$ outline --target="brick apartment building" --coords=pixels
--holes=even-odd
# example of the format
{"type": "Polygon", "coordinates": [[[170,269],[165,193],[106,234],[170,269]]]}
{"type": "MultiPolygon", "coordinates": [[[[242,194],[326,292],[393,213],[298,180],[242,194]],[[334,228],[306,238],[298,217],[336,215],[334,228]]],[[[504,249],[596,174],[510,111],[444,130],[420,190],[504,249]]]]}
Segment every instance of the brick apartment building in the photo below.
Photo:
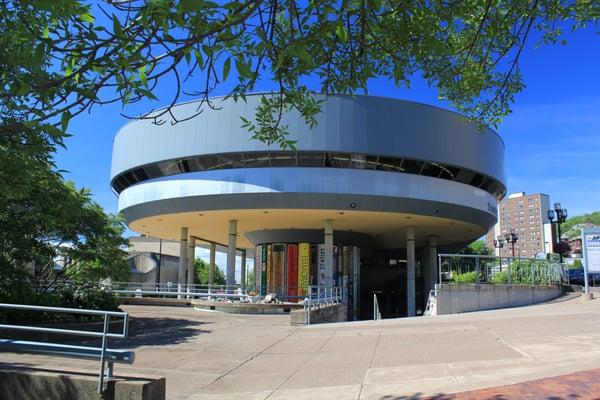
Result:
{"type": "Polygon", "coordinates": [[[551,253],[554,245],[552,225],[547,216],[547,212],[550,208],[549,196],[544,194],[535,194],[527,195],[523,192],[517,192],[502,200],[498,206],[498,223],[487,233],[485,238],[486,244],[490,249],[494,249],[494,254],[502,256],[512,256],[512,245],[505,242],[502,249],[494,248],[494,239],[509,233],[513,230],[517,237],[517,241],[514,246],[514,256],[519,257],[534,257],[539,253],[551,253]]]}

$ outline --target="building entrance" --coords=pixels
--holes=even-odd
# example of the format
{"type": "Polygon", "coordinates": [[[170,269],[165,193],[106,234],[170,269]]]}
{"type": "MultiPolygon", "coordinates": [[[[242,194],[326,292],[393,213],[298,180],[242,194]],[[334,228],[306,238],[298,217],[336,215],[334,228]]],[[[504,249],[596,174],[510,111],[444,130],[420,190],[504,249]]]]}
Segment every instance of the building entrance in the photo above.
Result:
{"type": "MultiPolygon", "coordinates": [[[[359,316],[361,320],[368,320],[373,319],[373,312],[374,296],[376,294],[381,318],[398,318],[407,316],[407,264],[403,252],[378,254],[371,260],[363,260],[361,271],[359,316]]],[[[424,308],[423,293],[424,289],[421,268],[421,263],[417,260],[415,266],[415,298],[417,315],[421,315],[424,308]]]]}

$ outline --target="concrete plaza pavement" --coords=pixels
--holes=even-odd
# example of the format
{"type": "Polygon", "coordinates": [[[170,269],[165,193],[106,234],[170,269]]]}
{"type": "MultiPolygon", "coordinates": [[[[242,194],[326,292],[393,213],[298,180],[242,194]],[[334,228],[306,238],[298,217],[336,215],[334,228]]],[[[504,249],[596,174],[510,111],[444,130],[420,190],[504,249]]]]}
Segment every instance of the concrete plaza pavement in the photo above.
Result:
{"type": "MultiPolygon", "coordinates": [[[[136,350],[136,362],[131,366],[115,365],[116,374],[130,372],[145,375],[167,376],[167,399],[384,399],[425,398],[429,396],[506,385],[600,367],[600,301],[571,298],[536,306],[452,315],[292,327],[287,316],[232,315],[175,307],[123,306],[138,321],[137,335],[118,346],[136,350]]],[[[80,360],[0,353],[0,363],[42,368],[97,370],[97,363],[80,360]]]]}

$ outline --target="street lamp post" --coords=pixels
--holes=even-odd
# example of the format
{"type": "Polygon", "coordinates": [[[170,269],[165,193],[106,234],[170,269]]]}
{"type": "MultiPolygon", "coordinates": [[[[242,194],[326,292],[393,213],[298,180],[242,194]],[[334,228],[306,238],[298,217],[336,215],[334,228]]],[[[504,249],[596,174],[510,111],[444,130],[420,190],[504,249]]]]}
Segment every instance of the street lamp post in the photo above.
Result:
{"type": "Polygon", "coordinates": [[[504,244],[504,240],[502,236],[500,235],[496,238],[498,239],[494,239],[493,243],[495,248],[498,249],[498,256],[501,256],[501,249],[503,248],[504,244]]]}
{"type": "Polygon", "coordinates": [[[510,243],[512,248],[512,256],[514,259],[515,255],[515,244],[518,240],[518,238],[516,234],[512,228],[509,232],[505,233],[505,236],[504,236],[506,243],[510,243]]]}
{"type": "Polygon", "coordinates": [[[562,251],[563,253],[562,245],[561,228],[561,224],[565,222],[568,216],[567,209],[561,207],[561,203],[557,202],[558,203],[554,203],[554,210],[550,209],[547,213],[548,218],[552,224],[556,215],[556,221],[558,238],[557,239],[559,257],[562,264],[563,258],[562,251]]]}

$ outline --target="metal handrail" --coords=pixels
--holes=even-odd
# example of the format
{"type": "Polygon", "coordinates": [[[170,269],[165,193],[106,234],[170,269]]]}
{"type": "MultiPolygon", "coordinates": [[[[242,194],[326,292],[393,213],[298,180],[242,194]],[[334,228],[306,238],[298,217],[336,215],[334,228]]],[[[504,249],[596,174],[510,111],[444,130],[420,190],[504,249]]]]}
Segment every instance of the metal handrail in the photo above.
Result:
{"type": "MultiPolygon", "coordinates": [[[[109,338],[114,338],[127,339],[128,335],[129,316],[128,313],[122,312],[67,308],[3,303],[0,303],[0,309],[25,310],[31,311],[52,312],[71,314],[94,315],[104,317],[102,332],[44,327],[27,325],[20,325],[0,324],[0,329],[7,329],[23,331],[50,333],[69,335],[93,337],[101,337],[102,341],[99,358],[100,358],[100,369],[99,376],[98,393],[102,394],[104,387],[105,364],[108,364],[107,378],[113,378],[113,360],[107,357],[107,351],[111,351],[107,348],[109,338]],[[121,333],[109,333],[110,317],[123,318],[123,327],[121,333]]],[[[61,349],[68,349],[73,357],[84,357],[89,355],[83,350],[90,350],[80,346],[60,345],[61,349]]],[[[58,355],[60,352],[52,351],[42,351],[38,350],[35,352],[41,352],[48,355],[58,355]]],[[[52,343],[43,342],[39,342],[39,344],[52,346],[52,343]]],[[[59,354],[65,356],[66,352],[63,352],[59,354]]]]}
{"type": "Polygon", "coordinates": [[[337,286],[308,286],[308,295],[303,299],[304,310],[306,313],[306,324],[310,326],[311,322],[310,316],[312,309],[328,305],[343,304],[346,300],[346,288],[337,286]]]}
{"type": "Polygon", "coordinates": [[[378,301],[376,293],[373,293],[374,303],[373,308],[373,312],[374,320],[378,320],[382,319],[378,303],[378,301]]]}
{"type": "Polygon", "coordinates": [[[502,256],[447,254],[443,253],[438,255],[438,282],[441,283],[452,280],[454,274],[460,275],[461,273],[468,272],[474,274],[475,284],[487,283],[505,283],[511,285],[517,283],[526,277],[529,282],[527,284],[535,285],[538,284],[560,284],[566,281],[564,267],[565,266],[556,261],[533,258],[502,256]],[[529,264],[529,268],[526,273],[522,266],[518,269],[513,268],[516,262],[524,262],[529,264]],[[497,273],[502,273],[506,276],[499,275],[500,279],[494,282],[495,277],[497,273]],[[500,280],[505,278],[506,282],[500,280]]]}

